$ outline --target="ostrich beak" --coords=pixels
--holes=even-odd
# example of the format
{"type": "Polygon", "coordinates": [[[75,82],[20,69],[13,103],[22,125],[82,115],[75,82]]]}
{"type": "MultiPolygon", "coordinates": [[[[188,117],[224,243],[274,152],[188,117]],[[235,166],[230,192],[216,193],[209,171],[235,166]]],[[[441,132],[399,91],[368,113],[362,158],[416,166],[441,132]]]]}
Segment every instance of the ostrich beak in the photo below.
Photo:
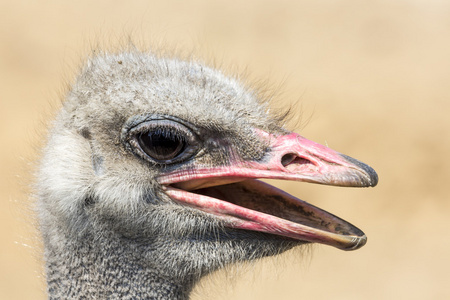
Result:
{"type": "Polygon", "coordinates": [[[226,166],[202,168],[186,171],[175,171],[160,177],[159,181],[163,186],[166,193],[175,201],[201,210],[223,220],[227,227],[264,232],[287,237],[306,242],[316,242],[336,247],[345,250],[354,250],[363,246],[367,239],[363,232],[351,224],[323,210],[265,183],[256,178],[280,179],[349,187],[363,187],[376,186],[379,177],[372,168],[354,159],[311,141],[295,133],[279,136],[275,136],[259,130],[257,135],[269,144],[270,150],[261,161],[235,161],[226,166]]]}

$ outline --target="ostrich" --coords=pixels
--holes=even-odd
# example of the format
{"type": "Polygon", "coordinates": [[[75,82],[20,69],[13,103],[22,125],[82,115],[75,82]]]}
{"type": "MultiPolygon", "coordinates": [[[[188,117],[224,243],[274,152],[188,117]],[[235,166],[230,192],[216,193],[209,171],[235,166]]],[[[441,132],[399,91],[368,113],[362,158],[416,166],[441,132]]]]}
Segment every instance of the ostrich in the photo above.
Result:
{"type": "Polygon", "coordinates": [[[195,283],[202,277],[226,265],[278,254],[295,246],[307,243],[320,243],[346,250],[353,250],[365,245],[366,237],[362,231],[345,221],[257,179],[272,178],[341,186],[365,187],[376,185],[378,180],[375,171],[365,164],[306,139],[283,128],[278,119],[268,114],[267,104],[235,79],[224,76],[221,72],[195,62],[162,57],[136,51],[115,54],[102,54],[90,59],[68,93],[62,108],[53,124],[38,172],[37,192],[40,227],[43,238],[49,299],[187,299],[195,283]]]}

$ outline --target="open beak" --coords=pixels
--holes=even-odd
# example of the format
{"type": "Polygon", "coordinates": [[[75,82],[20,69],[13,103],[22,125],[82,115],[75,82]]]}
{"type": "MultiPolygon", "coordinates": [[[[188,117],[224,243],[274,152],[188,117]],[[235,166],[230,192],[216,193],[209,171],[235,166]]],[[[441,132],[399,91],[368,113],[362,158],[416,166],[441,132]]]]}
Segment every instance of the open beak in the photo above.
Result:
{"type": "Polygon", "coordinates": [[[268,184],[261,182],[256,178],[280,179],[350,187],[364,187],[375,186],[378,181],[377,173],[370,167],[358,161],[319,144],[308,140],[295,133],[279,136],[275,136],[259,130],[258,137],[267,141],[270,149],[262,161],[235,161],[226,166],[201,168],[177,171],[159,177],[158,181],[164,188],[166,194],[175,201],[201,210],[223,220],[227,227],[264,232],[287,237],[306,242],[316,242],[336,247],[345,250],[354,250],[363,246],[367,239],[363,232],[351,224],[321,209],[288,194],[268,184]]]}

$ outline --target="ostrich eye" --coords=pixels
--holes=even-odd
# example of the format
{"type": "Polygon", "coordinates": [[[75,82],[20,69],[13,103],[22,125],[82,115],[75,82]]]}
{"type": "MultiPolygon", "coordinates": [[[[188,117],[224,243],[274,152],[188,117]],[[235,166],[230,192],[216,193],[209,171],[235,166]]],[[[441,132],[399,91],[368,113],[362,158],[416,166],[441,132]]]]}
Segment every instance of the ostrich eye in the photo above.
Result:
{"type": "Polygon", "coordinates": [[[179,155],[186,149],[187,143],[184,137],[176,133],[174,133],[168,130],[160,129],[156,129],[158,130],[141,133],[138,138],[138,141],[141,148],[147,155],[154,159],[158,161],[165,161],[170,160],[175,158],[179,155]]]}
{"type": "Polygon", "coordinates": [[[199,147],[199,141],[195,133],[183,123],[169,119],[153,119],[143,122],[141,122],[127,130],[127,140],[132,149],[135,154],[148,161],[159,164],[170,164],[186,160],[193,156],[197,151],[199,147]]]}

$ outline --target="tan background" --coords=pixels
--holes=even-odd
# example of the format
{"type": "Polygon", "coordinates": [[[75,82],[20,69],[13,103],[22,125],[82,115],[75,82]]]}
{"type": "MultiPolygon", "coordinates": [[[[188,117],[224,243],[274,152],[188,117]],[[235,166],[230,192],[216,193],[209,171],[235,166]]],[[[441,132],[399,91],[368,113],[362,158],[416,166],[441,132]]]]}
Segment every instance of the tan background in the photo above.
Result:
{"type": "Polygon", "coordinates": [[[44,299],[39,240],[33,227],[28,197],[32,164],[45,133],[45,124],[60,105],[65,84],[73,79],[78,64],[97,40],[112,44],[131,31],[136,39],[194,53],[208,62],[216,62],[235,70],[247,70],[251,78],[268,79],[278,93],[278,107],[296,103],[303,112],[303,122],[293,122],[292,126],[303,135],[370,164],[379,172],[380,184],[374,189],[346,189],[295,183],[278,183],[291,193],[339,215],[362,228],[369,237],[368,245],[355,252],[344,252],[325,246],[316,246],[303,255],[299,250],[248,267],[241,271],[235,269],[206,281],[195,293],[195,299],[450,299],[450,252],[449,219],[450,139],[448,118],[450,107],[450,2],[446,1],[206,1],[3,1],[0,5],[0,235],[0,299],[44,299]]]}

